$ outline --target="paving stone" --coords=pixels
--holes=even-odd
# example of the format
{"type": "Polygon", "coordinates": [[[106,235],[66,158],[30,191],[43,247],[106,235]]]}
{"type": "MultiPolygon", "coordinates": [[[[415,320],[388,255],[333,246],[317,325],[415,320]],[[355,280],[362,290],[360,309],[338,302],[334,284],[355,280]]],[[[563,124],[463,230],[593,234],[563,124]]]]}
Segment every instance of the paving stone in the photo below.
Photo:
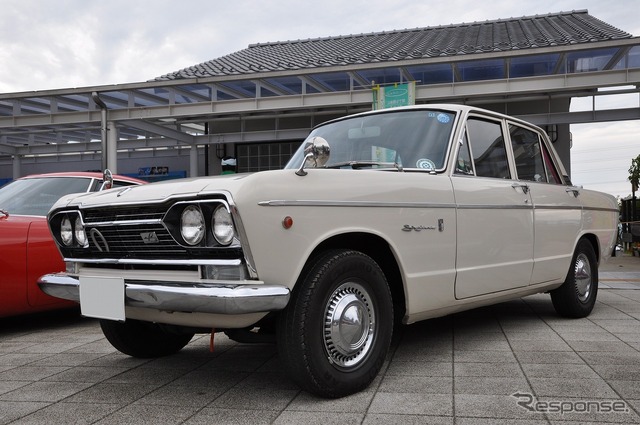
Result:
{"type": "Polygon", "coordinates": [[[456,395],[461,394],[490,395],[510,395],[517,392],[532,392],[528,383],[525,378],[503,377],[505,378],[486,377],[474,377],[456,376],[454,382],[454,391],[456,395]]]}
{"type": "Polygon", "coordinates": [[[286,407],[285,411],[325,412],[335,412],[354,413],[365,414],[375,394],[374,391],[367,390],[338,399],[322,399],[304,392],[299,392],[293,401],[286,407]]]}
{"type": "Polygon", "coordinates": [[[49,382],[41,381],[28,384],[5,394],[0,395],[0,400],[7,401],[51,402],[59,401],[79,392],[90,386],[91,384],[74,382],[49,382]]]}
{"type": "Polygon", "coordinates": [[[174,424],[182,424],[196,413],[197,409],[192,407],[164,406],[155,405],[151,406],[147,405],[133,404],[116,411],[104,417],[95,423],[97,425],[114,425],[147,424],[152,425],[161,424],[165,425],[174,424]]]}
{"type": "Polygon", "coordinates": [[[509,395],[481,395],[455,394],[455,417],[493,418],[491,419],[513,419],[544,420],[544,415],[540,413],[530,412],[525,410],[517,404],[517,399],[509,395]]]}
{"type": "Polygon", "coordinates": [[[387,374],[382,381],[381,385],[379,386],[378,391],[391,393],[400,392],[427,394],[443,394],[441,395],[451,394],[453,390],[453,377],[417,376],[407,376],[391,375],[387,374]]]}
{"type": "Polygon", "coordinates": [[[121,406],[110,404],[100,404],[68,403],[63,401],[42,408],[31,414],[24,416],[20,419],[12,423],[12,425],[42,425],[63,424],[86,425],[92,424],[111,413],[119,409],[121,406]]]}
{"type": "Polygon", "coordinates": [[[421,394],[409,393],[389,393],[377,392],[369,408],[369,413],[374,413],[421,415],[448,416],[453,415],[453,401],[452,396],[448,395],[421,394]]]}
{"type": "Polygon", "coordinates": [[[233,408],[206,408],[199,411],[183,423],[186,425],[244,425],[248,424],[257,425],[265,425],[272,424],[275,419],[280,415],[281,412],[269,410],[246,409],[246,406],[237,406],[233,408]]]}
{"type": "Polygon", "coordinates": [[[540,397],[553,397],[557,398],[566,397],[596,399],[611,398],[615,398],[618,396],[605,381],[601,379],[581,379],[577,378],[573,379],[561,378],[530,378],[529,381],[536,395],[540,397]]]}
{"type": "Polygon", "coordinates": [[[301,424],[310,425],[342,425],[352,423],[361,423],[365,414],[337,412],[310,412],[284,411],[272,423],[275,425],[297,425],[301,424]]]}
{"type": "Polygon", "coordinates": [[[599,377],[597,373],[589,366],[585,364],[523,364],[522,368],[525,374],[529,378],[567,378],[574,379],[578,378],[583,379],[598,379],[599,377]]]}
{"type": "Polygon", "coordinates": [[[576,353],[572,351],[518,351],[514,351],[515,356],[521,364],[585,364],[584,360],[576,353]]]}

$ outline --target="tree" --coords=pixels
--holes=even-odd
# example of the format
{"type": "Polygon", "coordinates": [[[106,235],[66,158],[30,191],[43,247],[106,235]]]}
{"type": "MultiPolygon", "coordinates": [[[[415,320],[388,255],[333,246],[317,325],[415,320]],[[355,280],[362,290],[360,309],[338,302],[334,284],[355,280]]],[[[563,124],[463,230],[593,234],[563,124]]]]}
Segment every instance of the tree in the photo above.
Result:
{"type": "Polygon", "coordinates": [[[629,175],[628,179],[631,183],[632,187],[632,193],[631,214],[630,221],[635,221],[637,216],[636,207],[636,192],[638,188],[640,181],[640,154],[636,158],[632,159],[631,165],[629,169],[629,175]]]}
{"type": "Polygon", "coordinates": [[[636,158],[632,159],[631,166],[628,171],[629,171],[629,175],[628,179],[631,183],[632,187],[632,191],[635,198],[635,193],[637,190],[640,183],[640,154],[636,158]]]}

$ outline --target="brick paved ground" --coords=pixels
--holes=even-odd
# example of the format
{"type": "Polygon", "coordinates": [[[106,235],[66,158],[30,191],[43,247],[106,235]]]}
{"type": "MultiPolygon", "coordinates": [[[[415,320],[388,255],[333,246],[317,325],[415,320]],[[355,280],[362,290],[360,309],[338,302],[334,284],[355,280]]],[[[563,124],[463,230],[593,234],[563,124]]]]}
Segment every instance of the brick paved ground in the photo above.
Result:
{"type": "Polygon", "coordinates": [[[640,257],[618,257],[600,269],[601,285],[596,306],[590,318],[575,320],[560,319],[554,312],[548,295],[539,295],[408,326],[397,337],[384,369],[367,391],[338,400],[322,400],[302,392],[285,377],[274,346],[237,344],[222,336],[216,336],[216,351],[210,354],[208,336],[198,336],[176,356],[153,360],[132,359],[115,351],[103,337],[96,321],[79,317],[76,311],[0,320],[0,424],[132,424],[142,423],[165,424],[267,423],[286,424],[439,424],[636,423],[640,423],[640,257]],[[559,409],[588,411],[555,413],[559,409]]]}

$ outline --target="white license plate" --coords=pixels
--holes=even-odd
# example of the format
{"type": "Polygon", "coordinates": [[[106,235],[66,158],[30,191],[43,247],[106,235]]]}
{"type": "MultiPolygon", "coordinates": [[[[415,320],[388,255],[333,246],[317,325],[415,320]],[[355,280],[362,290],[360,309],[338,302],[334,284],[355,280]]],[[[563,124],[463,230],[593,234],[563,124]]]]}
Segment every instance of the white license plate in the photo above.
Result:
{"type": "Polygon", "coordinates": [[[84,316],[105,319],[120,321],[125,321],[125,286],[123,278],[80,276],[80,285],[79,289],[80,295],[81,314],[84,316]]]}

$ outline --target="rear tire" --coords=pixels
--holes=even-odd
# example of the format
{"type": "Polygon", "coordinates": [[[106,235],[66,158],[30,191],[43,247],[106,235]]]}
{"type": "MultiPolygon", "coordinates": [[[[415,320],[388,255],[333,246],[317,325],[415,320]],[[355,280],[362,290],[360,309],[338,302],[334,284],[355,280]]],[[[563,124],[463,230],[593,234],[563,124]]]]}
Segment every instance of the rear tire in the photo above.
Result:
{"type": "Polygon", "coordinates": [[[391,341],[394,317],[391,293],[384,274],[375,261],[364,254],[356,251],[334,250],[325,253],[307,270],[295,287],[289,305],[279,316],[277,338],[279,355],[292,380],[305,390],[318,396],[331,398],[349,395],[365,388],[373,381],[383,364],[391,341]]]}
{"type": "Polygon", "coordinates": [[[596,301],[598,286],[598,265],[594,249],[591,243],[585,239],[581,239],[577,246],[565,281],[561,286],[550,293],[554,308],[559,315],[572,318],[582,318],[587,316],[591,313],[596,301]]]}
{"type": "Polygon", "coordinates": [[[119,322],[108,320],[100,320],[100,325],[107,340],[119,351],[132,357],[145,358],[152,358],[165,356],[175,354],[188,344],[194,335],[194,333],[187,332],[183,333],[171,332],[164,329],[159,324],[134,320],[128,320],[125,322],[119,322]]]}

